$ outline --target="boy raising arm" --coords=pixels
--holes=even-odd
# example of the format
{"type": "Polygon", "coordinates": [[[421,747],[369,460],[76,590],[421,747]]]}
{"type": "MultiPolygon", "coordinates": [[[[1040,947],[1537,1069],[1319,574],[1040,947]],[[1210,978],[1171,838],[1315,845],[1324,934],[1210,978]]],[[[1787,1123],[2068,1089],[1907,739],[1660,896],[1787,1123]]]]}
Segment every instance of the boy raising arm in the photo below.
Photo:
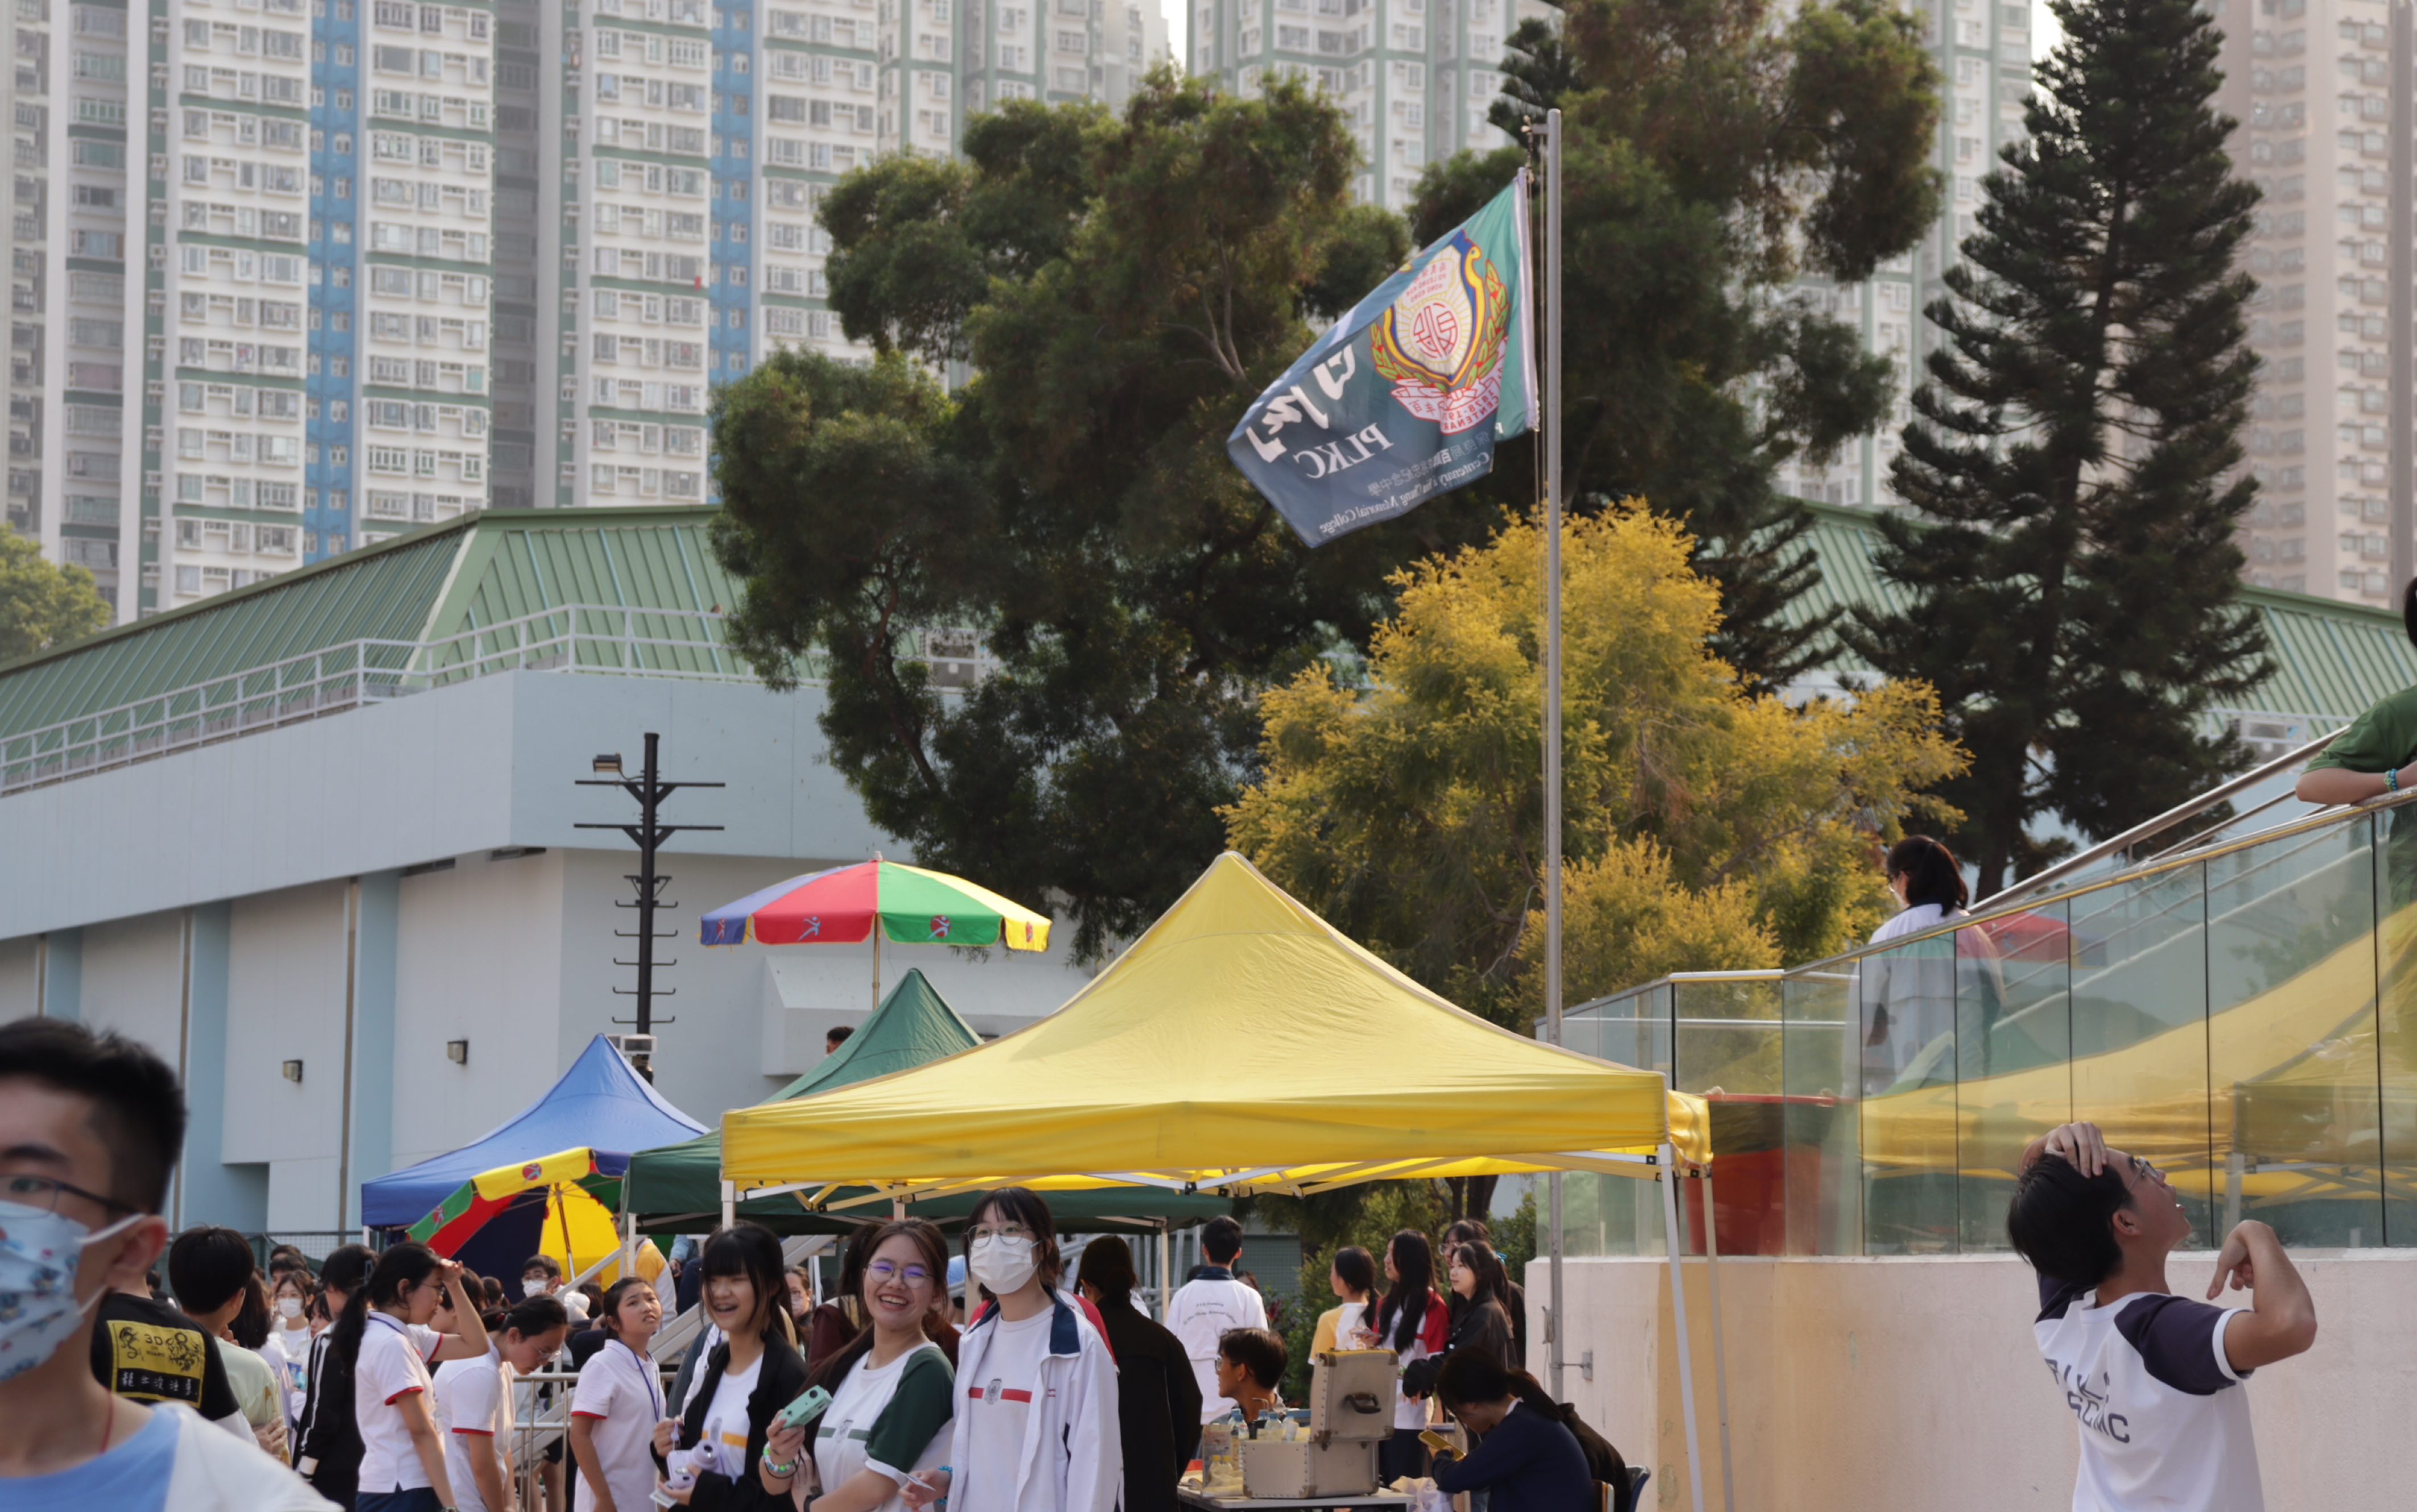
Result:
{"type": "Polygon", "coordinates": [[[2250,1293],[2251,1306],[2228,1308],[2175,1295],[2167,1289],[2166,1263],[2192,1232],[2186,1209],[2156,1168],[2144,1158],[2108,1148],[2095,1125],[2076,1122],[2050,1130],[2025,1150],[2008,1217],[2009,1239],[2038,1273],[2042,1308],[2034,1325],[2037,1343],[2079,1425],[2081,1460],[2074,1501],[2075,1512],[2126,1512],[2152,1507],[2184,1512],[2261,1512],[2263,1504],[2245,1395],[2234,1389],[2252,1370],[2307,1351],[2317,1335],[2316,1314],[2304,1283],[2269,1226],[2250,1219],[2227,1234],[2205,1295],[2212,1302],[2227,1289],[2250,1293]]]}

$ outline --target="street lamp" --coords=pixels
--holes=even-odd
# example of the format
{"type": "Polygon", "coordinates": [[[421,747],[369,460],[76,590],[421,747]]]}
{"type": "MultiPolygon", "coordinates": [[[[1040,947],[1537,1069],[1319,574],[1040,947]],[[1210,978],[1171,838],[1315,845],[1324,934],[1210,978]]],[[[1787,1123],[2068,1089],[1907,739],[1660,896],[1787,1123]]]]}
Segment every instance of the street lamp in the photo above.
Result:
{"type": "MultiPolygon", "coordinates": [[[[672,878],[656,870],[656,859],[661,843],[681,831],[720,831],[723,826],[713,824],[664,825],[657,818],[660,803],[680,788],[723,788],[721,782],[665,782],[660,779],[658,764],[659,733],[646,732],[642,774],[634,780],[624,776],[618,753],[599,753],[591,761],[592,779],[578,779],[576,785],[619,787],[641,806],[637,824],[577,823],[574,827],[585,829],[616,829],[627,835],[640,852],[640,871],[627,876],[635,892],[635,900],[617,901],[616,907],[637,910],[636,930],[614,930],[616,937],[637,940],[636,960],[615,959],[614,965],[637,969],[636,989],[614,988],[614,993],[636,998],[636,1019],[613,1021],[632,1025],[636,1031],[629,1055],[635,1069],[652,1081],[654,968],[653,942],[675,937],[676,931],[655,932],[655,911],[678,906],[676,901],[660,900],[660,891],[672,878]]],[[[676,989],[663,989],[660,996],[675,995],[676,989]]]]}

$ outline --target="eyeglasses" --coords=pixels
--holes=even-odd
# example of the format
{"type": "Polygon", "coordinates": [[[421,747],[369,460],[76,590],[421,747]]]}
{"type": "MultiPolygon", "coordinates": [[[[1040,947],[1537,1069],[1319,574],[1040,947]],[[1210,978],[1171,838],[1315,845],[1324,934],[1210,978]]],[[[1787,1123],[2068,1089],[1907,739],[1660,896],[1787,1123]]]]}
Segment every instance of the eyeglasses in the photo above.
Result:
{"type": "Polygon", "coordinates": [[[61,1194],[71,1195],[95,1203],[111,1212],[134,1214],[142,1209],[53,1178],[25,1173],[11,1173],[0,1177],[0,1201],[55,1214],[61,1194]]]}
{"type": "Polygon", "coordinates": [[[878,1260],[867,1264],[866,1275],[877,1282],[884,1283],[902,1278],[908,1285],[919,1286],[930,1281],[931,1272],[920,1264],[909,1264],[902,1267],[889,1261],[878,1260]]]}
{"type": "Polygon", "coordinates": [[[975,1242],[999,1238],[1021,1239],[1031,1240],[1034,1236],[1029,1227],[1020,1223],[1011,1223],[996,1227],[985,1226],[974,1228],[969,1236],[975,1242]]]}
{"type": "Polygon", "coordinates": [[[2143,1156],[2135,1155],[2129,1157],[2134,1173],[2141,1178],[2164,1184],[2166,1179],[2162,1172],[2143,1156]]]}

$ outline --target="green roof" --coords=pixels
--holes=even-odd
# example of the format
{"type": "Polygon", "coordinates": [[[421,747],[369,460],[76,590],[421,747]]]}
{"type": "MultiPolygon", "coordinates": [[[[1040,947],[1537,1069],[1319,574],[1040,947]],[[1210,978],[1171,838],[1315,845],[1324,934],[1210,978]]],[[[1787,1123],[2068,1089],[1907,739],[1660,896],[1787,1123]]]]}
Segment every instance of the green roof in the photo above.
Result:
{"type": "MultiPolygon", "coordinates": [[[[629,508],[492,510],[416,530],[258,583],[121,627],[71,645],[0,666],[0,736],[38,729],[363,639],[427,643],[572,605],[690,612],[724,611],[735,604],[738,586],[713,557],[707,537],[711,506],[629,508]]],[[[646,647],[641,658],[648,671],[736,673],[745,671],[726,651],[646,647]]],[[[639,615],[635,634],[694,642],[696,620],[652,622],[639,615]]],[[[609,636],[612,627],[589,617],[586,632],[609,636]]],[[[464,643],[440,661],[460,660],[471,643],[464,643]]]]}
{"type": "MultiPolygon", "coordinates": [[[[2318,727],[2309,736],[2347,723],[2381,698],[2417,684],[2417,647],[2411,647],[2399,616],[2387,611],[2304,594],[2243,586],[2239,596],[2263,621],[2276,672],[2230,713],[2305,719],[2318,727]]],[[[1897,609],[1907,601],[1904,592],[1880,574],[1874,556],[1880,542],[1877,511],[1807,501],[1814,523],[1808,538],[1821,570],[1822,583],[1797,601],[1796,612],[1803,617],[1862,605],[1897,609]]],[[[1842,671],[1862,670],[1861,662],[1843,653],[1833,662],[1842,671]]]]}

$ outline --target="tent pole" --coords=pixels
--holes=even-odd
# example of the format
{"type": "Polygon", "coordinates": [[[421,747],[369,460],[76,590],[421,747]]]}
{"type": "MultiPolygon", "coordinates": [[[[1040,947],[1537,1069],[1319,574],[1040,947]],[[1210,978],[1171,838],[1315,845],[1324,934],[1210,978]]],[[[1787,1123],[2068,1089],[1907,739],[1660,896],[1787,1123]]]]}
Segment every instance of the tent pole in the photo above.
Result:
{"type": "Polygon", "coordinates": [[[1661,1187],[1665,1226],[1665,1245],[1674,1308],[1675,1340],[1680,1382],[1683,1424],[1694,1512],[1705,1512],[1705,1492],[1682,1274],[1683,1237],[1676,1194],[1677,1157],[1673,1145],[1665,1142],[1661,1151],[1662,1168],[1656,1178],[1661,1187]]]}
{"type": "Polygon", "coordinates": [[[1727,1512],[1735,1512],[1729,1412],[1726,1393],[1722,1308],[1718,1278],[1719,1254],[1716,1232],[1717,1210],[1711,1168],[1708,1165],[1702,1170],[1702,1201],[1706,1218],[1709,1296],[1711,1313],[1720,1453],[1723,1471],[1724,1505],[1727,1512]]]}
{"type": "Polygon", "coordinates": [[[1157,1286],[1160,1322],[1163,1322],[1168,1315],[1171,1298],[1172,1249],[1171,1226],[1167,1220],[1160,1219],[1157,1250],[1158,1258],[1158,1270],[1157,1286]]]}
{"type": "Polygon", "coordinates": [[[725,1180],[721,1185],[721,1203],[720,1227],[726,1229],[735,1225],[736,1191],[735,1183],[725,1180]]]}
{"type": "Polygon", "coordinates": [[[625,1211],[622,1215],[622,1237],[619,1270],[616,1278],[625,1278],[637,1274],[634,1260],[636,1242],[635,1217],[634,1211],[625,1211]]]}

